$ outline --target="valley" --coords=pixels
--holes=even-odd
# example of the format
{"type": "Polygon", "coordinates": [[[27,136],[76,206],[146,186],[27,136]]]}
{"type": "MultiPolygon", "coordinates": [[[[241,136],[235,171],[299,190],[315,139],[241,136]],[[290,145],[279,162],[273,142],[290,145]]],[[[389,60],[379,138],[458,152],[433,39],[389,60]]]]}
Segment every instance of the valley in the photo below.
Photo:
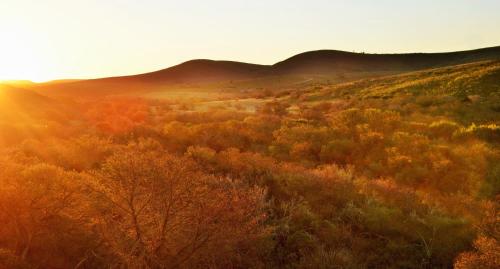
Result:
{"type": "Polygon", "coordinates": [[[156,72],[126,77],[34,83],[18,81],[0,84],[0,223],[0,268],[452,268],[495,268],[499,245],[498,218],[500,183],[500,47],[472,51],[438,54],[375,55],[330,51],[304,53],[271,66],[201,60],[192,61],[156,72]]]}

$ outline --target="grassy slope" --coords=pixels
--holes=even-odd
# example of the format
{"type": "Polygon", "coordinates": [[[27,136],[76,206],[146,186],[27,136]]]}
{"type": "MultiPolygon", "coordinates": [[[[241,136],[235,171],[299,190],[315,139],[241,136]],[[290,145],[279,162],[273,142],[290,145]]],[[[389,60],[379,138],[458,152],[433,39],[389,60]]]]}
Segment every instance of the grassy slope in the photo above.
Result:
{"type": "Polygon", "coordinates": [[[303,92],[302,100],[309,102],[314,102],[336,100],[348,100],[358,105],[371,105],[398,110],[404,113],[411,113],[413,105],[425,109],[431,115],[440,115],[451,116],[462,122],[500,122],[500,61],[486,61],[475,63],[427,70],[380,78],[364,79],[353,82],[334,85],[330,84],[317,85],[303,92]]]}

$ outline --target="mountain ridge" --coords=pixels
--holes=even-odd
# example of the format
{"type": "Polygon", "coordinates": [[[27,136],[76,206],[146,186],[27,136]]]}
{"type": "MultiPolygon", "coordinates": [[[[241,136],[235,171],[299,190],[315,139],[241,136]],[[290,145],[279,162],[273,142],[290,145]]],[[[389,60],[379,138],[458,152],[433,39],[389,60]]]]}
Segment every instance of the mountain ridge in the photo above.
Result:
{"type": "Polygon", "coordinates": [[[382,54],[359,53],[336,50],[322,50],[310,51],[298,54],[271,65],[264,65],[232,61],[201,59],[190,60],[174,66],[156,71],[133,75],[110,77],[54,83],[48,82],[35,85],[35,89],[51,91],[63,94],[71,92],[76,92],[80,94],[117,94],[145,90],[179,84],[199,84],[225,81],[244,80],[270,76],[303,75],[340,76],[346,73],[358,73],[367,76],[382,72],[386,72],[395,74],[432,68],[476,62],[486,60],[500,60],[500,46],[492,47],[465,51],[430,53],[404,53],[382,54]]]}

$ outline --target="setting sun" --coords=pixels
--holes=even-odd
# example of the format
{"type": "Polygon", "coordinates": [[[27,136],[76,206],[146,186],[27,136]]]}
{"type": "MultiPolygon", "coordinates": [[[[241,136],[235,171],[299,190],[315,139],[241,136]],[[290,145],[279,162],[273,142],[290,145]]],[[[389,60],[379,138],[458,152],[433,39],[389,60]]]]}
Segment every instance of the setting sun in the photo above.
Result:
{"type": "Polygon", "coordinates": [[[0,80],[30,80],[36,82],[46,81],[52,79],[55,74],[46,67],[50,66],[50,56],[44,48],[44,42],[42,42],[42,35],[36,32],[36,29],[31,29],[25,25],[18,25],[14,28],[6,28],[6,25],[0,25],[0,34],[1,38],[0,45],[0,80]]]}

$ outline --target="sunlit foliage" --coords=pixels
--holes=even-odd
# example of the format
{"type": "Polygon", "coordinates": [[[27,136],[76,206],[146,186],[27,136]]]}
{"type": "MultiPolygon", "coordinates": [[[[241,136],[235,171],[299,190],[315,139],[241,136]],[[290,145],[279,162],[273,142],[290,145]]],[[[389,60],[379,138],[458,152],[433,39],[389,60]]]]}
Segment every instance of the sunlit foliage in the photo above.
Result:
{"type": "Polygon", "coordinates": [[[14,117],[0,117],[0,268],[451,268],[499,268],[499,258],[500,132],[498,119],[499,62],[480,63],[347,83],[314,85],[297,91],[284,90],[276,92],[264,89],[254,110],[217,100],[217,106],[203,106],[198,102],[128,98],[108,98],[104,100],[58,100],[62,113],[39,113],[19,109],[14,117]]]}

